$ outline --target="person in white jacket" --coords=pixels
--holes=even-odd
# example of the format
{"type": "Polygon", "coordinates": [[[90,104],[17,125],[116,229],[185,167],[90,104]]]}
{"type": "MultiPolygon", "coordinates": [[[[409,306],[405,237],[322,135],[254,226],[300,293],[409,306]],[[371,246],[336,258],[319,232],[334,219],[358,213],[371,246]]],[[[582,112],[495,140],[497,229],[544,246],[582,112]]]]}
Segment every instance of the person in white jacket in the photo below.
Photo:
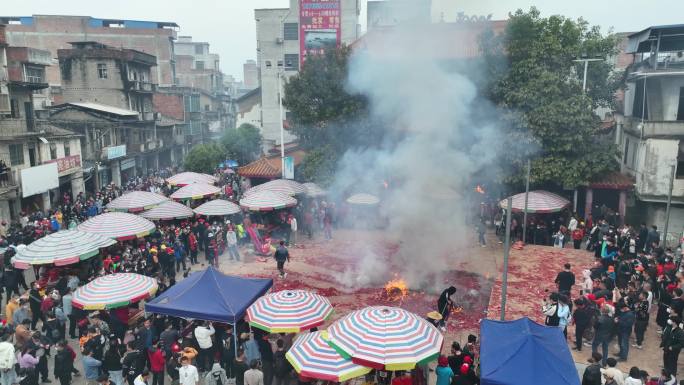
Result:
{"type": "Polygon", "coordinates": [[[18,383],[15,370],[16,358],[14,345],[7,340],[11,335],[11,333],[3,333],[0,344],[0,384],[5,385],[10,385],[18,383]]]}
{"type": "Polygon", "coordinates": [[[196,339],[199,347],[197,362],[197,367],[199,371],[204,372],[209,371],[213,362],[213,348],[212,337],[215,333],[212,323],[206,322],[202,325],[200,325],[195,328],[194,333],[196,339]]]}

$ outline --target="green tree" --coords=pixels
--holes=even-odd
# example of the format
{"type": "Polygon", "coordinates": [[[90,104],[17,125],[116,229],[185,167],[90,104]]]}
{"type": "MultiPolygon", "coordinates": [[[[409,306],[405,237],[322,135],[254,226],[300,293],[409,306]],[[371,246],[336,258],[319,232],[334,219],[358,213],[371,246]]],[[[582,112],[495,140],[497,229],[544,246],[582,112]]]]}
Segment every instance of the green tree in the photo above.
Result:
{"type": "Polygon", "coordinates": [[[369,122],[367,100],[362,94],[350,94],[345,86],[347,80],[349,59],[352,52],[349,47],[343,46],[335,50],[329,50],[323,55],[308,57],[300,72],[288,80],[284,87],[284,105],[290,112],[291,131],[299,137],[300,143],[309,153],[300,166],[300,172],[305,179],[323,183],[330,181],[336,167],[337,161],[349,147],[372,144],[377,136],[374,136],[374,128],[369,122]]]}
{"type": "Polygon", "coordinates": [[[532,175],[536,184],[549,184],[572,187],[583,185],[599,174],[614,169],[617,150],[613,144],[599,133],[600,119],[594,111],[599,107],[613,107],[615,93],[621,85],[622,75],[615,72],[613,64],[608,61],[590,62],[585,93],[582,89],[583,64],[572,60],[585,56],[607,58],[616,54],[617,41],[613,35],[604,36],[598,27],[590,27],[587,22],[581,19],[575,21],[561,16],[542,17],[535,7],[528,12],[519,10],[511,14],[504,34],[500,36],[484,35],[481,40],[481,46],[488,61],[490,72],[489,97],[507,112],[504,121],[511,130],[507,136],[507,169],[502,170],[507,182],[517,184],[522,181],[524,165],[527,159],[532,159],[532,175]]]}
{"type": "Polygon", "coordinates": [[[222,148],[216,144],[212,143],[210,144],[199,144],[194,146],[186,156],[184,164],[186,170],[191,171],[212,174],[218,163],[224,159],[224,153],[222,148]]]}
{"type": "Polygon", "coordinates": [[[227,130],[222,137],[220,141],[225,151],[227,158],[236,160],[240,166],[250,163],[260,156],[261,152],[261,147],[263,138],[259,130],[256,126],[246,123],[244,123],[234,130],[227,130]]]}

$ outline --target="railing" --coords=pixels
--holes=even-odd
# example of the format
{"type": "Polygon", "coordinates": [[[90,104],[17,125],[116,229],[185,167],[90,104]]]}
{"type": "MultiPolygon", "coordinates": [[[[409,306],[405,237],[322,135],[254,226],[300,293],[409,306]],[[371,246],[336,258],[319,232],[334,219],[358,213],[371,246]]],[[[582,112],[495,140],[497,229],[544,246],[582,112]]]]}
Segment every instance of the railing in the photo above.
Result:
{"type": "Polygon", "coordinates": [[[649,53],[645,53],[641,54],[641,60],[638,61],[651,67],[651,68],[655,68],[657,62],[657,70],[679,69],[684,68],[684,55],[680,52],[658,52],[658,54],[652,55],[649,53]]]}
{"type": "Polygon", "coordinates": [[[139,113],[139,119],[145,121],[153,121],[157,118],[156,117],[154,112],[143,112],[139,113]]]}
{"type": "Polygon", "coordinates": [[[152,92],[156,90],[156,84],[144,81],[134,80],[135,81],[131,81],[131,89],[134,90],[139,91],[152,92]]]}

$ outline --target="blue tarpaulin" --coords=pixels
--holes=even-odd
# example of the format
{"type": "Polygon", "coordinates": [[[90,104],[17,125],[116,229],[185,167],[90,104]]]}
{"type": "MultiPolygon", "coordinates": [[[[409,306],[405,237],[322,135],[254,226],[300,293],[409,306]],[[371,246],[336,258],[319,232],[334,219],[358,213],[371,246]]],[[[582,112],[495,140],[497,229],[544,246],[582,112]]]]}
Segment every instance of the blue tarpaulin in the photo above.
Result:
{"type": "Polygon", "coordinates": [[[211,266],[203,271],[194,273],[182,280],[154,299],[145,304],[145,311],[153,313],[185,318],[220,322],[233,324],[240,320],[245,314],[246,309],[258,298],[266,293],[273,284],[272,279],[247,278],[225,275],[211,266]]]}
{"type": "Polygon", "coordinates": [[[481,348],[480,352],[481,368],[481,385],[521,385],[542,384],[565,385],[580,385],[580,380],[565,338],[560,328],[544,326],[536,323],[528,318],[523,318],[513,321],[505,321],[483,320],[481,324],[481,348]]]}

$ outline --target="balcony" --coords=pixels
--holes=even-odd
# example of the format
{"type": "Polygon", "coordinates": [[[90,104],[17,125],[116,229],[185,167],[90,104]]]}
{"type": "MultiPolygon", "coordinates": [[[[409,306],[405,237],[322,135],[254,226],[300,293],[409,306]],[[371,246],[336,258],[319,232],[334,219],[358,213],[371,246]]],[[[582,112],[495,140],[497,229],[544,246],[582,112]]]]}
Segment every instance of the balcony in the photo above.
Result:
{"type": "Polygon", "coordinates": [[[0,196],[5,196],[5,198],[16,198],[16,192],[19,186],[17,175],[19,172],[18,170],[14,170],[10,168],[8,168],[0,173],[0,196]],[[9,197],[5,195],[12,192],[13,196],[9,197]]]}
{"type": "Polygon", "coordinates": [[[625,130],[630,131],[634,134],[644,138],[655,137],[661,137],[684,136],[684,121],[658,121],[646,120],[642,123],[640,118],[634,117],[625,117],[624,124],[625,130]]]}
{"type": "Polygon", "coordinates": [[[152,93],[156,91],[156,89],[157,85],[153,83],[145,81],[135,80],[131,81],[129,81],[130,87],[129,85],[129,90],[143,93],[152,93]]]}
{"type": "Polygon", "coordinates": [[[153,121],[157,120],[158,114],[154,112],[143,112],[139,113],[139,120],[144,121],[153,121]]]}

